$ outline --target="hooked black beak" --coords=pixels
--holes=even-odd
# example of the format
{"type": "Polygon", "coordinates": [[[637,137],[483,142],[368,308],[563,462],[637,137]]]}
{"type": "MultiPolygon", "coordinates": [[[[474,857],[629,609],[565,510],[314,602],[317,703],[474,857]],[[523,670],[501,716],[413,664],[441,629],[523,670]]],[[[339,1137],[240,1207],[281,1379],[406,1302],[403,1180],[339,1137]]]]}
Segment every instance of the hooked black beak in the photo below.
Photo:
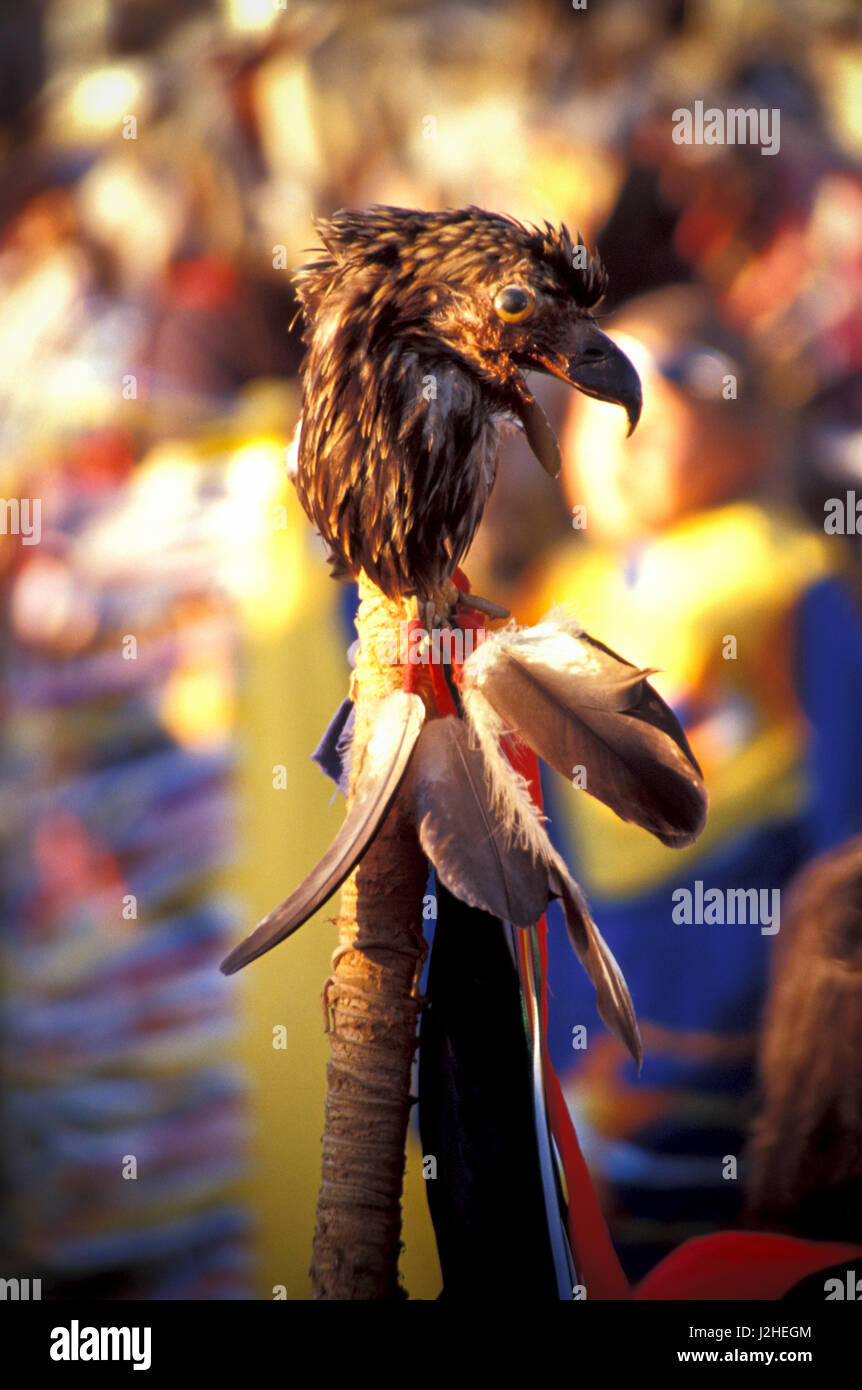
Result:
{"type": "Polygon", "coordinates": [[[642,407],[642,392],[640,379],[632,363],[618,347],[589,320],[583,320],[576,329],[577,349],[567,360],[565,367],[557,373],[583,393],[596,399],[621,405],[625,409],[629,426],[626,437],[631,435],[639,420],[642,407]]]}
{"type": "MultiPolygon", "coordinates": [[[[552,374],[591,397],[624,406],[629,424],[627,438],[633,431],[641,415],[642,395],[640,379],[633,365],[617,346],[588,319],[582,319],[575,324],[560,353],[547,354],[543,352],[521,358],[521,366],[552,374]]],[[[509,383],[509,405],[520,420],[534,454],[551,477],[558,477],[562,465],[559,444],[540,406],[529,390],[519,372],[509,383]]]]}

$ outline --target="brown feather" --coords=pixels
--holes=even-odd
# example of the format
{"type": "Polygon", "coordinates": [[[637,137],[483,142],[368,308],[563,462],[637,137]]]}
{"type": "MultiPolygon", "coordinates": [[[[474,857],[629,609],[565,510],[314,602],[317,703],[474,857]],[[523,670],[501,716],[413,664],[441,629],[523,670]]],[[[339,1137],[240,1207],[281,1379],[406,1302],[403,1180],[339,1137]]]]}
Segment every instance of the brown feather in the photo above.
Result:
{"type": "Polygon", "coordinates": [[[649,831],[669,847],[680,848],[692,843],[704,828],[708,799],[700,770],[676,717],[647,680],[651,670],[640,670],[571,624],[548,619],[536,627],[494,634],[467,659],[462,672],[467,716],[481,723],[483,701],[490,705],[500,721],[568,780],[577,766],[585,768],[585,790],[611,808],[618,816],[649,831]]]}

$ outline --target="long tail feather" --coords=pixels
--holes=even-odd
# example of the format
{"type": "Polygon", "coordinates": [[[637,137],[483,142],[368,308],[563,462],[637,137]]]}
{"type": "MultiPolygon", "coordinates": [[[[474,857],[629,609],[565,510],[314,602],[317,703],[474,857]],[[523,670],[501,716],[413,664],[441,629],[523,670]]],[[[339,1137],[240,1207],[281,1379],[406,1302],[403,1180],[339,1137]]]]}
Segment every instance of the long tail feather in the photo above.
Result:
{"type": "Polygon", "coordinates": [[[234,973],[291,935],[338,889],[362,857],[383,823],[405,773],[424,722],[425,708],[420,696],[396,690],[381,701],[372,736],[365,750],[347,817],[323,857],[294,893],[266,916],[247,938],[230,952],[219,967],[225,975],[234,973]]]}

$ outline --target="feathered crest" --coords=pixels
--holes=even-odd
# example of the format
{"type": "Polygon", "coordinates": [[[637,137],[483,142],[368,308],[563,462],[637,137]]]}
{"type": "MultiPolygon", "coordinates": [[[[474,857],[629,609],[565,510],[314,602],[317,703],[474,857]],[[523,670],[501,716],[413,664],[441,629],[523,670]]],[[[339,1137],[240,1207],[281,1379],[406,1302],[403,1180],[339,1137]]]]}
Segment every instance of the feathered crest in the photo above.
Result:
{"type": "Polygon", "coordinates": [[[607,275],[599,258],[588,251],[580,235],[574,240],[565,225],[527,225],[508,215],[491,213],[474,206],[441,212],[427,212],[377,205],[364,212],[343,209],[329,219],[318,219],[315,224],[324,249],[296,273],[297,290],[307,316],[313,317],[328,290],[349,275],[365,273],[394,285],[405,279],[435,281],[445,276],[465,284],[491,282],[519,269],[530,269],[536,284],[548,294],[571,299],[580,309],[594,309],[606,291],[607,275]]]}

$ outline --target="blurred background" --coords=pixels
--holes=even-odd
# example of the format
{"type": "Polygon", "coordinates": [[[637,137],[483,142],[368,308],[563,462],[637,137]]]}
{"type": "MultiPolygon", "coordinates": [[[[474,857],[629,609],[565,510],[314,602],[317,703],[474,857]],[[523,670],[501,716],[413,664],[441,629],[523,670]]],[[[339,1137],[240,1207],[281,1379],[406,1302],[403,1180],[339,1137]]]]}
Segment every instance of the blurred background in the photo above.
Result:
{"type": "MultiPolygon", "coordinates": [[[[813,855],[862,830],[862,648],[857,599],[862,550],[852,524],[829,530],[829,499],[862,498],[862,26],[855,0],[625,0],[416,3],[398,0],[0,0],[0,595],[2,599],[3,1189],[2,1276],[41,1277],[44,1297],[307,1298],[327,1054],[319,996],[336,936],[326,910],[292,942],[232,980],[218,974],[219,958],[316,863],[343,814],[309,756],[347,687],[353,592],[329,580],[322,549],[285,479],[285,453],[298,419],[300,343],[291,273],[314,242],[313,216],[374,202],[433,209],[472,203],[530,220],[565,221],[601,250],[611,279],[601,325],[633,356],[644,380],[644,420],[628,442],[617,410],[538,385],[564,446],[564,477],[551,483],[518,438],[506,444],[495,495],[466,567],[474,586],[532,622],[556,602],[572,602],[587,629],[635,662],[665,669],[657,684],[684,720],[713,804],[704,840],[680,856],[652,843],[562,783],[547,787],[556,832],[632,985],[648,1055],[640,1081],[599,1023],[554,930],[554,1054],[626,1268],[636,1277],[680,1240],[739,1220],[745,1180],[723,1177],[723,1157],[741,1154],[757,1103],[756,1046],[774,939],[750,926],[680,927],[670,920],[670,891],[695,883],[780,887],[813,855]],[[780,147],[674,144],[672,112],[695,103],[780,111],[780,147]],[[570,1041],[583,1022],[591,1042],[583,1054],[570,1041]]],[[[436,1298],[440,1280],[425,1203],[418,1138],[410,1134],[402,1273],[412,1297],[436,1298]]]]}

